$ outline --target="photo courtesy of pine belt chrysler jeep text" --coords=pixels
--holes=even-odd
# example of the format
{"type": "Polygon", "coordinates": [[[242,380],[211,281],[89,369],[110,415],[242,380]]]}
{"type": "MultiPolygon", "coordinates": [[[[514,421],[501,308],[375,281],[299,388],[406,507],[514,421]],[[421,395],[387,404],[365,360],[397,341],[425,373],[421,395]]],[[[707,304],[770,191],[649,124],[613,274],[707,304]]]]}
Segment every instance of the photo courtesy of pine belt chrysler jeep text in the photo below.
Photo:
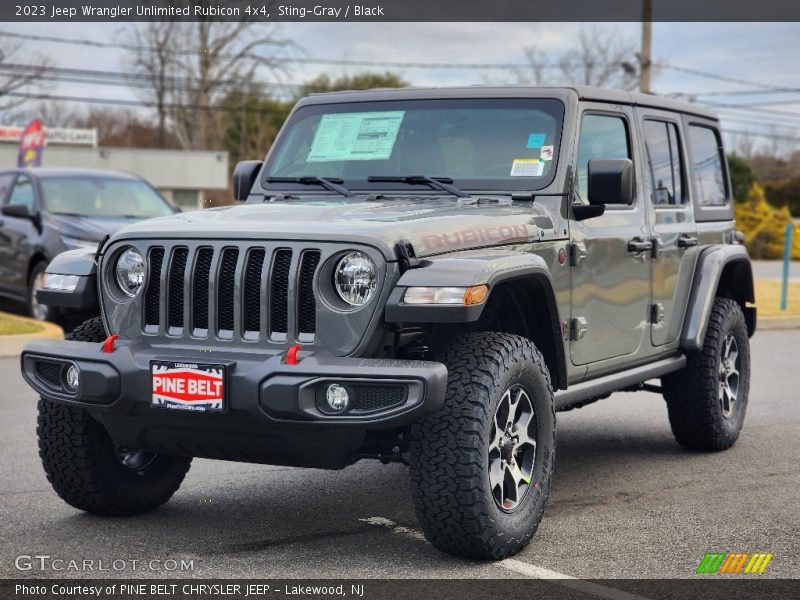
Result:
{"type": "Polygon", "coordinates": [[[719,451],[734,445],[744,422],[750,381],[749,339],[757,328],[750,260],[734,225],[729,178],[718,119],[698,107],[647,95],[589,88],[474,87],[329,93],[304,98],[293,110],[265,160],[239,163],[234,174],[234,192],[243,205],[166,216],[127,226],[96,250],[64,252],[50,264],[40,302],[97,311],[65,341],[32,341],[20,357],[24,378],[40,394],[38,432],[43,467],[56,492],[73,507],[101,515],[130,515],[156,509],[178,489],[194,456],[257,463],[339,469],[365,458],[408,464],[415,508],[423,533],[435,547],[455,555],[496,560],[514,554],[531,540],[545,511],[554,466],[556,412],[606,398],[613,392],[646,390],[663,393],[676,441],[692,450],[719,451]]]}

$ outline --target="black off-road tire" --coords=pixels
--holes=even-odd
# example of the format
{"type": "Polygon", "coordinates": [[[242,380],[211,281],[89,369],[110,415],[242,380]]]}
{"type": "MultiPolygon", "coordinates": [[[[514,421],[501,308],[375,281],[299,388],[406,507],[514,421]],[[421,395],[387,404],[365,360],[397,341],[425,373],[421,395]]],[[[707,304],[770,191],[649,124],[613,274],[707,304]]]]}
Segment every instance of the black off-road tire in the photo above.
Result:
{"type": "Polygon", "coordinates": [[[515,335],[495,333],[478,333],[460,336],[438,357],[449,369],[447,394],[444,406],[411,427],[409,454],[411,486],[417,518],[427,539],[441,551],[468,558],[499,560],[517,553],[527,545],[536,531],[544,513],[549,493],[555,457],[555,424],[554,397],[548,370],[541,353],[529,340],[515,335]],[[489,447],[495,411],[505,391],[521,385],[527,392],[533,406],[537,446],[530,485],[513,512],[505,512],[494,498],[489,480],[489,447]]]}
{"type": "Polygon", "coordinates": [[[103,321],[101,317],[95,317],[85,321],[70,332],[65,335],[65,339],[74,341],[101,342],[105,340],[107,335],[103,321]]]}
{"type": "MultiPolygon", "coordinates": [[[[41,398],[38,404],[38,426],[39,452],[47,478],[60,497],[73,507],[93,514],[113,516],[129,516],[148,512],[167,502],[181,484],[191,464],[191,458],[156,454],[138,468],[125,467],[119,457],[118,450],[102,425],[83,409],[66,405],[41,398]]],[[[70,340],[102,342],[106,334],[101,318],[92,318],[66,336],[70,340]]]]}
{"type": "Polygon", "coordinates": [[[734,300],[727,298],[716,298],[712,309],[703,348],[688,354],[686,368],[662,378],[663,394],[667,404],[671,429],[677,442],[688,449],[702,451],[720,451],[730,448],[736,441],[743,426],[748,400],[750,376],[750,354],[747,327],[740,305],[734,300]],[[738,347],[739,371],[737,398],[731,415],[725,416],[720,398],[721,361],[727,335],[732,335],[738,347]]]}

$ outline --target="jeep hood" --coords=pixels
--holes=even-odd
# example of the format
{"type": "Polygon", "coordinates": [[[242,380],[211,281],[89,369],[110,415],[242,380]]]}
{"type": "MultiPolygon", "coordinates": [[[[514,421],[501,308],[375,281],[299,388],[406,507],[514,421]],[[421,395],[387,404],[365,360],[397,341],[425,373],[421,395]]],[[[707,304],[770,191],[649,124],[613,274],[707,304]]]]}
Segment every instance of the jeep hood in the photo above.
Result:
{"type": "Polygon", "coordinates": [[[239,205],[172,215],[141,222],[127,227],[114,236],[114,240],[139,238],[270,240],[297,240],[347,242],[371,245],[381,250],[388,260],[395,260],[394,245],[401,240],[411,241],[419,257],[468,249],[538,240],[541,234],[554,227],[546,208],[533,203],[511,202],[507,197],[481,201],[436,197],[418,199],[410,198],[369,201],[361,199],[307,199],[239,205]]]}

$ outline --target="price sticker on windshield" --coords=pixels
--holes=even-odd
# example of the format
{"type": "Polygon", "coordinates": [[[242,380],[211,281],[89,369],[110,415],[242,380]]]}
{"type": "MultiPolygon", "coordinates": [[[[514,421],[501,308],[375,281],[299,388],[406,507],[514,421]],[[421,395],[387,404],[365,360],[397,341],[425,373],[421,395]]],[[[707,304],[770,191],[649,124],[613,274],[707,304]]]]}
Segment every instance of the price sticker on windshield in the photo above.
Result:
{"type": "Polygon", "coordinates": [[[306,162],[320,162],[366,160],[385,160],[390,157],[405,113],[404,111],[327,114],[321,118],[307,157],[306,162]]]}

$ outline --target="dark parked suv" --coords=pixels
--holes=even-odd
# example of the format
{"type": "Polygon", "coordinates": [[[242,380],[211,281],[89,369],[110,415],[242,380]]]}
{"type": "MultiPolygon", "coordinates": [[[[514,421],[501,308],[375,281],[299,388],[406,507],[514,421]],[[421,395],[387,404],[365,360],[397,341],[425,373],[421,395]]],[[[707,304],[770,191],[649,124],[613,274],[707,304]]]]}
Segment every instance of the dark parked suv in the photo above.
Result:
{"type": "Polygon", "coordinates": [[[134,221],[173,214],[176,210],[163,196],[146,181],[136,176],[117,172],[94,170],[41,168],[36,170],[20,169],[0,171],[0,296],[26,302],[31,316],[43,320],[52,320],[57,316],[56,309],[37,302],[36,291],[41,288],[46,267],[56,255],[67,250],[82,249],[96,249],[102,239],[134,221]]]}

